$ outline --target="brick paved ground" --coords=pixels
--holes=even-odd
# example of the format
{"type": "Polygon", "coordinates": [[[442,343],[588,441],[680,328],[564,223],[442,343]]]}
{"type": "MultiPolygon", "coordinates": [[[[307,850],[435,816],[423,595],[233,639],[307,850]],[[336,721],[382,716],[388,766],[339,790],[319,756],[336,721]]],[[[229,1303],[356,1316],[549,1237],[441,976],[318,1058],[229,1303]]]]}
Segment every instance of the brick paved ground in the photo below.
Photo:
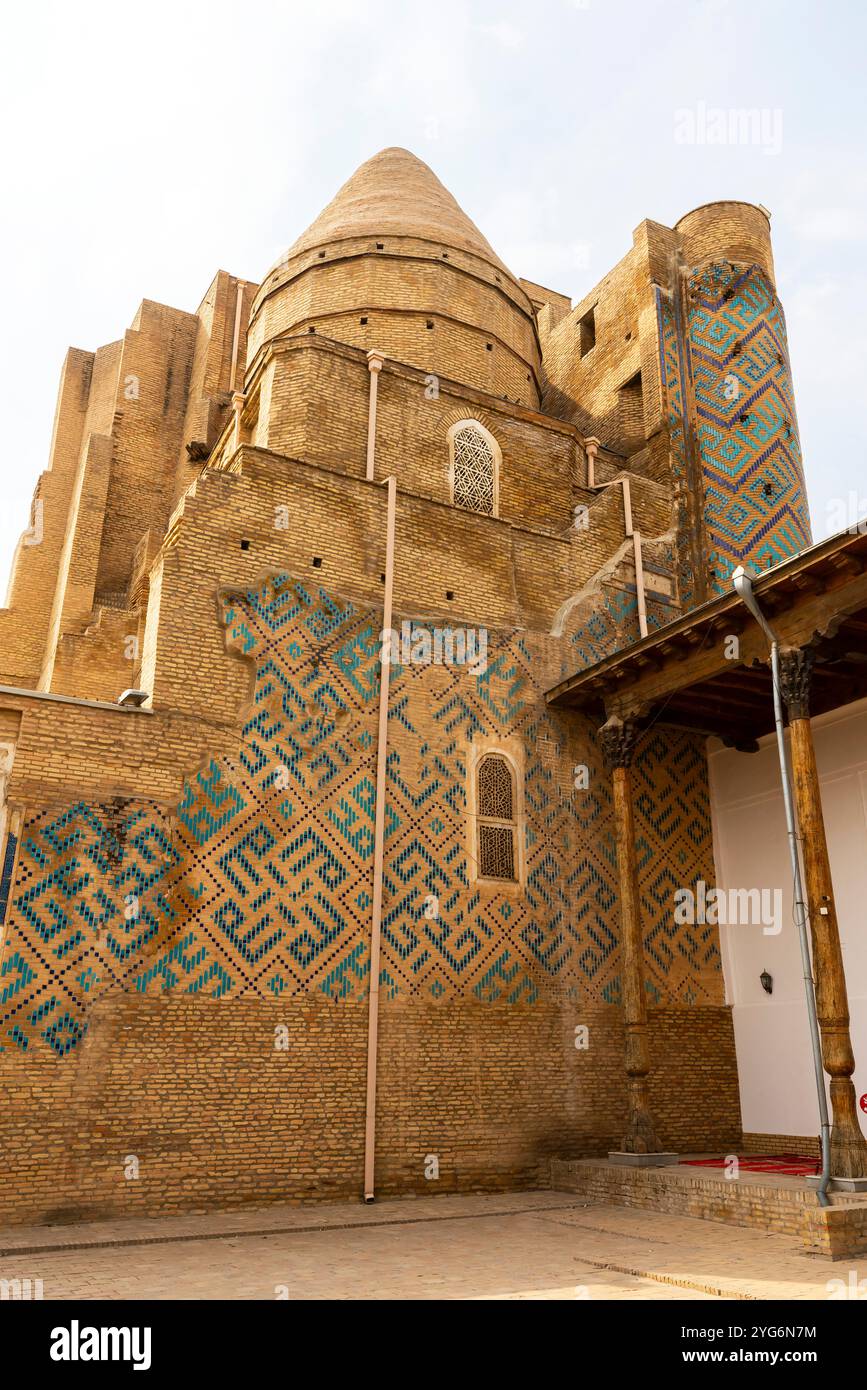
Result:
{"type": "Polygon", "coordinates": [[[867,1259],[834,1263],[802,1254],[788,1239],[715,1223],[600,1205],[587,1206],[568,1193],[536,1192],[509,1195],[425,1198],[364,1205],[337,1204],[47,1228],[18,1228],[0,1233],[0,1279],[43,1279],[45,1298],[135,1298],[344,1299],[410,1298],[501,1299],[826,1299],[830,1279],[867,1280],[867,1259]]]}

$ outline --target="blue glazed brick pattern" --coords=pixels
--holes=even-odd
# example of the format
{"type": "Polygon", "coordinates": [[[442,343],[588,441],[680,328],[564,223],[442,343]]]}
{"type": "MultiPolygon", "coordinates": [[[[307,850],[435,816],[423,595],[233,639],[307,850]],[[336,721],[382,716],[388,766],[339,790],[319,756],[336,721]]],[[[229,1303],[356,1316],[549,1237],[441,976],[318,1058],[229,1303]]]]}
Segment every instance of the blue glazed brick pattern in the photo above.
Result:
{"type": "Polygon", "coordinates": [[[705,481],[705,523],[713,592],[727,591],[730,572],[737,563],[750,561],[760,570],[776,564],[811,543],[783,312],[766,275],[756,266],[746,270],[725,263],[706,268],[689,283],[694,300],[689,322],[701,462],[705,481]]]}
{"type": "MultiPolygon", "coordinates": [[[[563,675],[592,666],[640,639],[637,596],[634,585],[623,587],[603,585],[600,593],[583,605],[569,624],[569,639],[571,650],[564,652],[563,675]]],[[[647,632],[653,632],[678,616],[679,611],[667,601],[655,600],[648,597],[646,601],[647,632]]]]}
{"type": "MultiPolygon", "coordinates": [[[[687,442],[694,431],[703,496],[699,499],[709,597],[729,591],[729,574],[738,563],[750,563],[760,570],[781,562],[811,543],[784,317],[770,281],[758,266],[742,267],[725,262],[704,267],[688,280],[688,320],[684,331],[676,303],[657,289],[661,372],[670,436],[673,477],[685,488],[698,486],[691,476],[687,442]]],[[[690,555],[690,539],[682,523],[678,540],[680,598],[685,609],[699,600],[690,555]]]]}
{"type": "Polygon", "coordinates": [[[26,1052],[32,1046],[46,1046],[61,1057],[78,1046],[86,1031],[87,1012],[94,998],[109,988],[131,989],[143,956],[165,934],[174,913],[168,899],[168,883],[179,858],[171,842],[170,826],[155,807],[123,802],[96,809],[79,802],[61,811],[47,811],[29,818],[23,834],[16,881],[12,890],[0,974],[0,1045],[14,1044],[26,1052]]]}
{"type": "Polygon", "coordinates": [[[648,991],[654,1003],[673,998],[690,1005],[706,1001],[721,973],[721,961],[716,927],[674,923],[674,892],[684,887],[695,891],[697,880],[714,883],[714,870],[706,759],[702,740],[692,735],[651,727],[640,743],[632,770],[637,830],[636,844],[644,933],[644,949],[648,991]]]}
{"type": "MultiPolygon", "coordinates": [[[[368,993],[380,616],[281,574],[222,602],[227,646],[255,666],[255,684],[237,755],[214,758],[189,778],[173,817],[149,805],[76,806],[32,815],[25,824],[0,974],[0,1043],[23,1050],[42,1047],[64,1057],[81,1045],[91,1005],[107,988],[152,992],[169,989],[221,999],[299,997],[314,991],[339,1001],[368,993]]],[[[385,998],[468,999],[516,1004],[555,995],[578,1003],[619,998],[616,875],[609,789],[590,724],[576,747],[570,724],[545,709],[544,637],[489,633],[488,668],[478,677],[445,665],[393,666],[389,712],[381,986],[385,998]],[[471,739],[516,739],[523,745],[526,885],[519,893],[475,886],[468,872],[465,771],[471,739]],[[571,769],[578,759],[590,768],[590,790],[574,790],[571,769]],[[433,894],[439,910],[425,913],[433,894]]],[[[636,817],[645,853],[642,888],[653,998],[692,1000],[720,998],[716,945],[672,924],[671,888],[647,867],[660,860],[674,864],[687,883],[700,872],[711,882],[709,823],[689,805],[703,797],[699,744],[674,735],[675,761],[666,756],[669,736],[658,735],[649,750],[636,817]]]]}

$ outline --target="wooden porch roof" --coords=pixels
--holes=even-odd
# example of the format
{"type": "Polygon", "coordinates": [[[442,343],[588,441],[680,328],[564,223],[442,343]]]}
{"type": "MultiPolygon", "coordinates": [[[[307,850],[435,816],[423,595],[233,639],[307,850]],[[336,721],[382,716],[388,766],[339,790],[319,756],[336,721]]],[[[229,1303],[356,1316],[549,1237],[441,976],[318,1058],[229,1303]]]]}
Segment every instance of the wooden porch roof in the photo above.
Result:
{"type": "MultiPolygon", "coordinates": [[[[768,642],[733,589],[630,646],[560,682],[545,694],[549,706],[581,709],[603,720],[612,715],[662,723],[718,736],[732,746],[748,749],[774,728],[768,642]],[[736,656],[725,654],[733,648],[731,637],[737,637],[736,656]]],[[[810,645],[816,653],[810,712],[817,715],[867,696],[867,534],[846,531],[825,540],[753,578],[754,593],[782,648],[810,645]]]]}

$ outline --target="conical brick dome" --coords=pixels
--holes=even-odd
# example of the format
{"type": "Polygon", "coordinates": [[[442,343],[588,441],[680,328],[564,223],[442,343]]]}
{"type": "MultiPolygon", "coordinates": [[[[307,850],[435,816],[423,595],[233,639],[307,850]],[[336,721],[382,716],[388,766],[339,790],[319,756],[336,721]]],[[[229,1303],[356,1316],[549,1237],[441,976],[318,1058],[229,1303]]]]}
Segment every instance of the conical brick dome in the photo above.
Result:
{"type": "Polygon", "coordinates": [[[308,249],[338,240],[362,236],[393,235],[435,240],[446,246],[462,249],[488,261],[513,278],[479,230],[428,166],[406,149],[392,147],[382,151],[360,166],[311,225],[288,251],[288,259],[308,249]]]}
{"type": "Polygon", "coordinates": [[[539,404],[541,358],[532,305],[524,289],[430,168],[406,149],[387,148],[363,164],[263,280],[253,304],[248,341],[248,369],[254,368],[264,347],[278,336],[314,334],[367,350],[376,348],[398,362],[535,407],[539,404]]]}

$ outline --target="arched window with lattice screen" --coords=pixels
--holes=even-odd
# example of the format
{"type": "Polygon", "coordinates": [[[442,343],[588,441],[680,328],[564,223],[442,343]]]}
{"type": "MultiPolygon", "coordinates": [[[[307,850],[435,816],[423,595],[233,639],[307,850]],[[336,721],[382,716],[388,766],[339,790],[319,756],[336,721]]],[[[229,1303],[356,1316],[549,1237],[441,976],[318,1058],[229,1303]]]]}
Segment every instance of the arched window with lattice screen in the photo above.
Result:
{"type": "Polygon", "coordinates": [[[449,432],[451,492],[454,505],[481,514],[493,516],[498,515],[498,495],[500,451],[492,435],[476,421],[468,420],[453,426],[449,432]]]}
{"type": "Polygon", "coordinates": [[[513,768],[507,759],[497,754],[487,754],[481,758],[477,766],[476,805],[478,876],[489,879],[517,880],[515,835],[516,793],[513,768]]]}

